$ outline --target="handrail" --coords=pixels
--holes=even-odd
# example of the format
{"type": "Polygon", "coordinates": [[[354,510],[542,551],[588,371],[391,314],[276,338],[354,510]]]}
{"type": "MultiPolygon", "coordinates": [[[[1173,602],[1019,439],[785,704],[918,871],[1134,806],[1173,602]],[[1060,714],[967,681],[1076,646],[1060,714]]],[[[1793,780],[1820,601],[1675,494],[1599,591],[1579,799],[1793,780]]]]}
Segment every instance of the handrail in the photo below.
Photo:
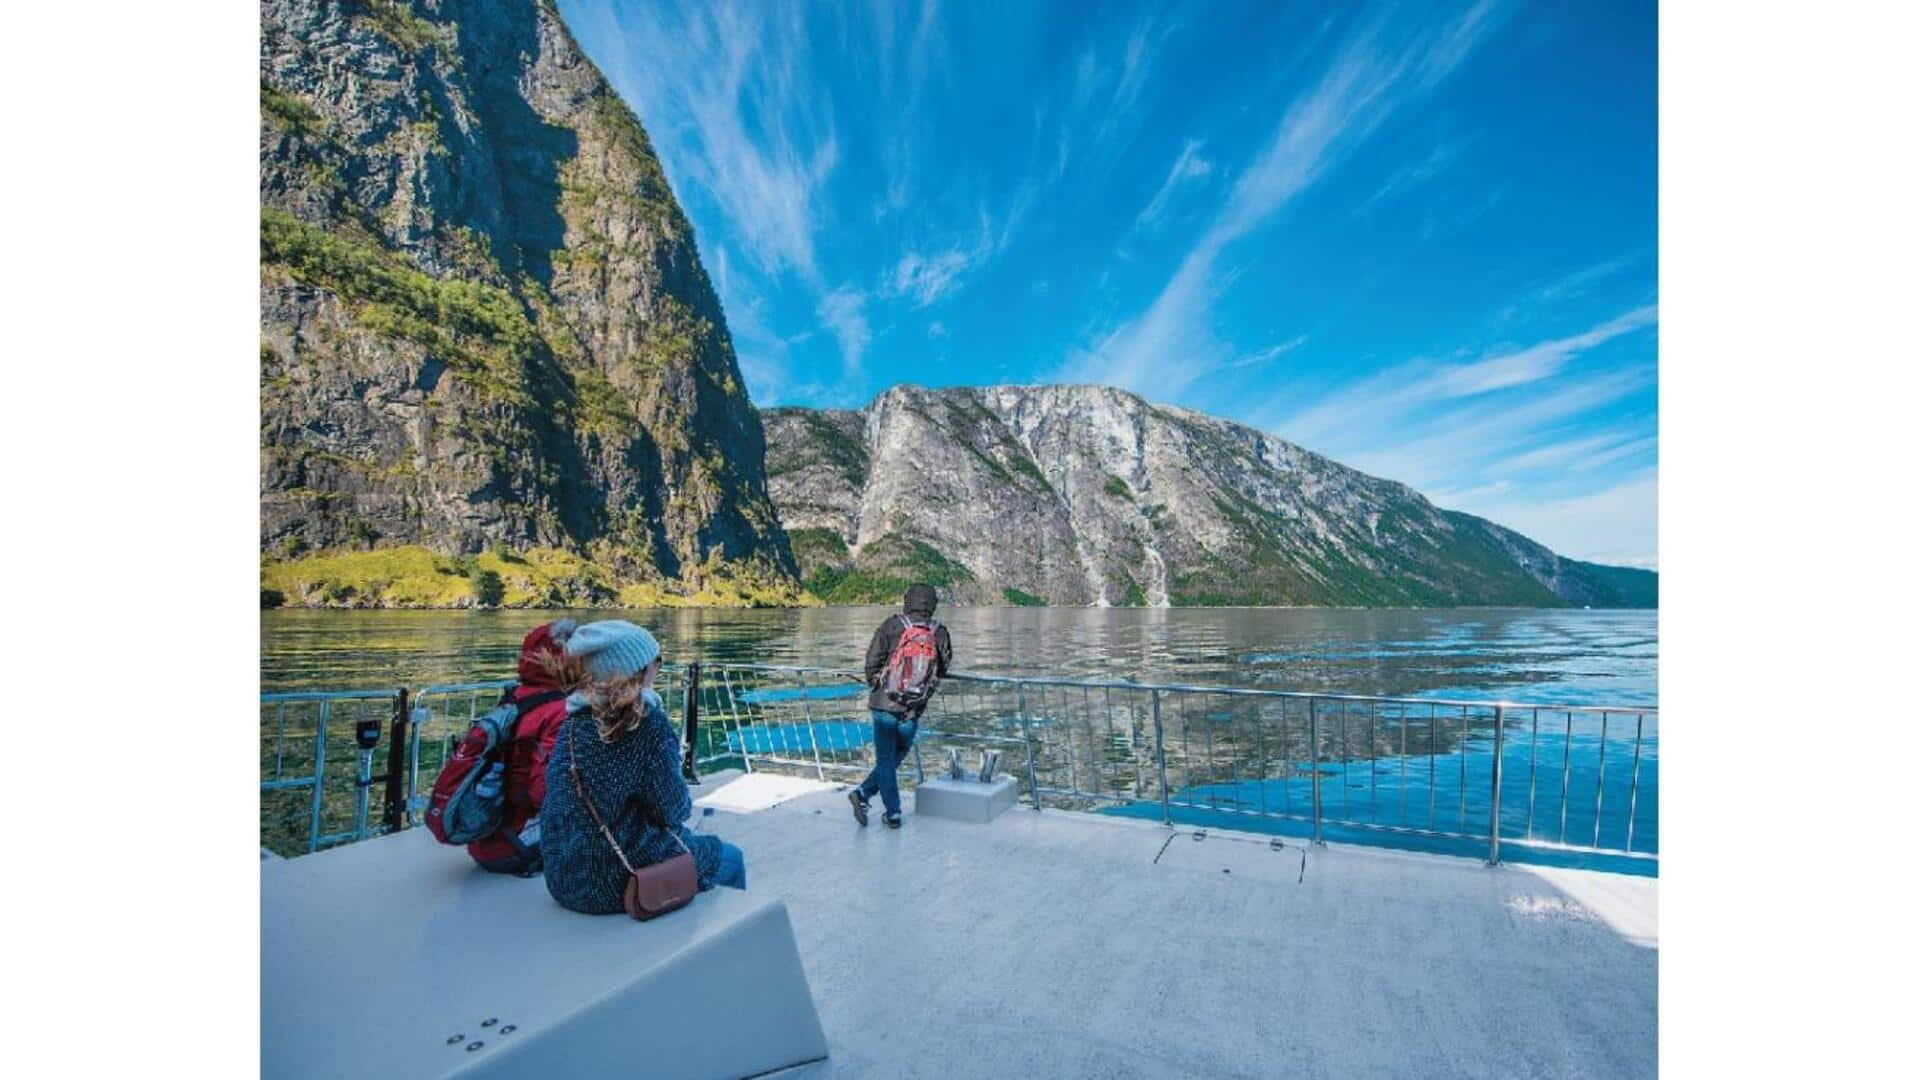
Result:
{"type": "MultiPolygon", "coordinates": [[[[1523,710],[1541,709],[1559,713],[1597,715],[1604,713],[1654,715],[1660,711],[1658,705],[1633,703],[1571,704],[1498,699],[1441,698],[1288,690],[1181,683],[1156,683],[1122,679],[1107,680],[985,674],[949,671],[944,680],[1013,686],[1024,684],[1063,688],[1151,690],[1283,699],[1417,705],[1456,708],[1523,710]]],[[[866,679],[860,671],[818,666],[726,662],[719,664],[729,670],[802,675],[825,674],[861,683],[866,679]]],[[[352,699],[369,700],[392,697],[393,689],[367,690],[274,692],[260,694],[262,703],[352,699]]],[[[411,693],[413,697],[501,689],[512,684],[514,680],[506,679],[430,686],[411,693]]]]}
{"type": "Polygon", "coordinates": [[[312,702],[346,700],[381,700],[393,698],[395,688],[369,690],[323,691],[262,692],[260,698],[261,704],[312,702]]]}
{"type": "Polygon", "coordinates": [[[429,696],[483,691],[488,690],[502,690],[514,685],[517,680],[509,679],[499,679],[464,683],[429,686],[413,692],[412,696],[416,699],[429,696]]]}
{"type": "MultiPolygon", "coordinates": [[[[1429,705],[1451,708],[1526,710],[1536,709],[1597,715],[1601,713],[1656,714],[1659,706],[1627,703],[1587,705],[1519,701],[1503,699],[1463,699],[1376,695],[1176,683],[1153,683],[1122,679],[1111,680],[1075,679],[1056,677],[982,674],[955,671],[943,676],[943,680],[1003,685],[1035,685],[1064,688],[1154,690],[1234,696],[1369,703],[1429,705]]],[[[792,674],[831,674],[864,683],[863,673],[839,668],[726,662],[727,669],[792,674]]]]}
{"type": "MultiPolygon", "coordinates": [[[[952,672],[920,729],[923,740],[1025,747],[1025,796],[1036,812],[1046,803],[1154,810],[1164,823],[1254,820],[1308,827],[1316,845],[1326,830],[1484,844],[1488,864],[1500,863],[1504,845],[1533,852],[1581,852],[1657,865],[1657,841],[1636,834],[1640,810],[1657,789],[1642,787],[1642,771],[1657,769],[1657,706],[1555,704],[1199,685],[1186,683],[952,672]],[[1417,792],[1426,812],[1418,813],[1408,796],[1417,792]]],[[[487,696],[513,683],[502,679],[441,684],[421,689],[263,692],[263,741],[278,718],[269,756],[263,742],[262,795],[304,789],[307,851],[419,823],[421,772],[457,738],[462,715],[492,708],[487,696]],[[374,757],[366,727],[378,738],[377,705],[398,700],[388,755],[386,813],[370,823],[367,804],[374,757]],[[359,726],[357,769],[329,752],[327,726],[351,714],[359,726]],[[322,832],[323,806],[337,807],[351,781],[354,825],[346,832],[322,832]],[[288,728],[289,709],[319,721],[288,728]],[[292,750],[292,778],[282,765],[292,750]]],[[[768,767],[801,770],[820,779],[866,771],[870,759],[861,671],[816,665],[708,662],[698,729],[688,733],[698,762],[734,761],[751,772],[768,767]],[[862,697],[861,704],[815,705],[843,697],[862,697]]],[[[685,664],[669,664],[662,679],[685,681],[685,664]]],[[[668,691],[669,708],[686,705],[668,691]]]]}

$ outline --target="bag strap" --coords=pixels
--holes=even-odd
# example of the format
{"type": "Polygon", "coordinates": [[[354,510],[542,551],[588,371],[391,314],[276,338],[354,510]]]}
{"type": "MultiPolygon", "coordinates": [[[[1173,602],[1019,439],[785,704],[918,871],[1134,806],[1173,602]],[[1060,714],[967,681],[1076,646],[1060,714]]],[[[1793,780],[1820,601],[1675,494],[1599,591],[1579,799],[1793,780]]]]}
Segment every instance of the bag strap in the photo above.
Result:
{"type": "MultiPolygon", "coordinates": [[[[631,874],[638,874],[584,787],[578,766],[573,731],[575,724],[570,717],[566,726],[568,745],[568,766],[577,793],[624,868],[631,874]]],[[[685,853],[691,856],[691,850],[679,836],[677,830],[663,823],[663,827],[685,853]]]]}
{"type": "Polygon", "coordinates": [[[541,692],[531,695],[524,699],[514,703],[516,707],[518,716],[524,717],[526,713],[545,704],[558,700],[567,696],[566,691],[556,690],[541,692]]]}

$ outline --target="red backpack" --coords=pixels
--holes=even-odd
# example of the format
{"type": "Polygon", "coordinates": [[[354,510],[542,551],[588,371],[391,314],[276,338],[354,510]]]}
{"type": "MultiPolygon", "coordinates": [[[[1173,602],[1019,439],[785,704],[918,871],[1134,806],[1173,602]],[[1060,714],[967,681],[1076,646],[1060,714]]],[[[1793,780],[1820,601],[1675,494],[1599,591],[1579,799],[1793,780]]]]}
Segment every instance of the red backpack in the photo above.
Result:
{"type": "Polygon", "coordinates": [[[922,707],[931,696],[938,681],[937,667],[939,623],[929,619],[924,625],[902,614],[903,629],[889,657],[882,687],[888,699],[910,709],[922,707]]]}
{"type": "Polygon", "coordinates": [[[519,720],[529,710],[566,695],[558,691],[535,694],[517,703],[510,699],[514,688],[509,688],[499,705],[476,720],[444,764],[433,785],[425,819],[426,827],[441,844],[465,845],[492,835],[502,825],[507,803],[506,779],[508,746],[513,742],[519,720]]]}

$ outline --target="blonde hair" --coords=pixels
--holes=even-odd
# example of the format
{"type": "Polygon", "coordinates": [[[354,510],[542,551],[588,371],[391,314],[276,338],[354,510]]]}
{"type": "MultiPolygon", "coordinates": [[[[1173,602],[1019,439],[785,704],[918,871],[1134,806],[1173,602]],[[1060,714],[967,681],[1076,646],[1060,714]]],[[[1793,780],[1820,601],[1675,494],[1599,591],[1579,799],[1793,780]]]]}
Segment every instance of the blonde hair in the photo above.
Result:
{"type": "Polygon", "coordinates": [[[545,653],[538,659],[543,669],[564,692],[583,694],[594,717],[599,736],[604,743],[614,743],[641,726],[645,719],[646,709],[643,694],[646,672],[658,666],[658,660],[634,675],[606,682],[596,682],[588,675],[582,659],[559,653],[545,653]]]}

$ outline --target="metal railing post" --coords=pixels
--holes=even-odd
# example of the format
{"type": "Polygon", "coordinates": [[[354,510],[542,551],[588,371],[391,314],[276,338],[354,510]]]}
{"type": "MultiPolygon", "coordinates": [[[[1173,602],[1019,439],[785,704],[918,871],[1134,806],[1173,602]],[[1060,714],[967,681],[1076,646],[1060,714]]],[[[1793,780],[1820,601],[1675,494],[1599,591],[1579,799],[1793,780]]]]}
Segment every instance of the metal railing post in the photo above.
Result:
{"type": "Polygon", "coordinates": [[[409,733],[406,762],[406,818],[408,828],[418,824],[417,819],[420,764],[422,734],[433,719],[430,706],[421,704],[425,694],[414,696],[410,717],[409,733]]]}
{"type": "Polygon", "coordinates": [[[1041,808],[1041,800],[1036,777],[1033,739],[1026,705],[1025,682],[1020,682],[1017,686],[1017,706],[1022,728],[1026,751],[1026,759],[1029,791],[1033,804],[1033,808],[1037,813],[1041,808]]]}
{"type": "Polygon", "coordinates": [[[698,784],[700,780],[696,763],[698,752],[699,692],[700,662],[696,660],[686,665],[682,680],[683,685],[682,720],[684,732],[682,771],[683,778],[690,784],[698,784]]]}
{"type": "Polygon", "coordinates": [[[1492,802],[1490,826],[1490,848],[1488,866],[1498,866],[1500,861],[1500,835],[1504,744],[1504,706],[1495,705],[1494,710],[1494,743],[1492,773],[1492,802]]]}
{"type": "Polygon", "coordinates": [[[315,751],[314,780],[311,795],[309,853],[317,851],[320,833],[323,801],[325,759],[327,728],[330,720],[331,700],[322,700],[320,708],[315,740],[315,751]]]}
{"type": "Polygon", "coordinates": [[[811,747],[816,768],[816,778],[824,781],[824,768],[820,754],[817,733],[812,718],[807,682],[804,671],[798,677],[803,716],[806,726],[807,740],[811,747]]]}
{"type": "Polygon", "coordinates": [[[740,720],[738,696],[727,668],[723,667],[719,671],[728,716],[732,721],[735,734],[739,741],[741,755],[745,773],[752,774],[754,770],[751,752],[748,748],[748,740],[745,729],[740,720]]]}
{"type": "Polygon", "coordinates": [[[1638,774],[1640,769],[1641,744],[1644,728],[1644,713],[1636,716],[1636,731],[1628,814],[1625,850],[1631,852],[1637,804],[1638,774]]]}
{"type": "Polygon", "coordinates": [[[1171,825],[1170,810],[1170,798],[1167,777],[1166,748],[1161,715],[1160,692],[1154,689],[1151,693],[1151,708],[1154,730],[1163,817],[1163,824],[1171,825]]]}
{"type": "Polygon", "coordinates": [[[360,744],[357,757],[356,783],[352,837],[356,841],[366,839],[370,813],[370,790],[373,783],[371,768],[373,751],[377,741],[372,745],[360,744]]]}
{"type": "Polygon", "coordinates": [[[408,690],[403,687],[396,694],[388,747],[388,756],[383,801],[383,826],[388,833],[404,829],[407,798],[406,785],[406,749],[410,743],[409,727],[410,711],[408,690]]]}
{"type": "Polygon", "coordinates": [[[1320,763],[1320,736],[1317,712],[1317,699],[1310,697],[1308,701],[1313,832],[1312,843],[1324,846],[1322,831],[1322,805],[1320,763]]]}

